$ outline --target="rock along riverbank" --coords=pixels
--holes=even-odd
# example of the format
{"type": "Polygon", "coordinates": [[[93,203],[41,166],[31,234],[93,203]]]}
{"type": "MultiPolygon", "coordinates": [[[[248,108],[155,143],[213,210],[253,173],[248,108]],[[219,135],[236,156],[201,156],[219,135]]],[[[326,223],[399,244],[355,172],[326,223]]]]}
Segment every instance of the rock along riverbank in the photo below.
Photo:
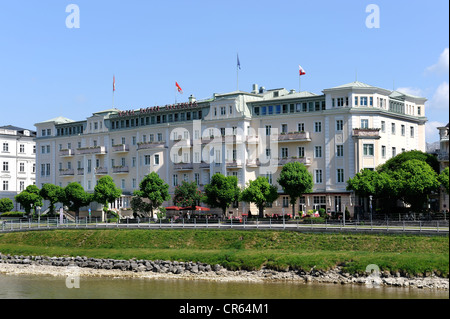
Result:
{"type": "Polygon", "coordinates": [[[158,260],[121,260],[80,257],[57,257],[37,256],[5,255],[0,252],[0,273],[16,275],[24,274],[31,275],[41,275],[64,276],[72,275],[96,277],[135,278],[168,279],[203,280],[216,281],[244,281],[251,282],[274,281],[291,281],[301,283],[321,283],[374,285],[447,290],[449,289],[449,278],[442,278],[433,273],[425,277],[403,276],[399,273],[382,272],[369,275],[350,274],[345,272],[339,267],[326,271],[312,269],[308,271],[291,270],[279,271],[264,268],[256,271],[234,271],[228,270],[220,265],[213,265],[197,262],[185,262],[158,260]]]}

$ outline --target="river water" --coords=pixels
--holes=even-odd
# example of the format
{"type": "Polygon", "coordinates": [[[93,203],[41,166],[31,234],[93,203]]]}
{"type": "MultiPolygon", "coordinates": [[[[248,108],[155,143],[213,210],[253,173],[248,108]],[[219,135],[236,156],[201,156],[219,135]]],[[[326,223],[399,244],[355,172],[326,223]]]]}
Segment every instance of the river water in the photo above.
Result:
{"type": "Polygon", "coordinates": [[[0,274],[0,299],[240,299],[376,299],[449,299],[449,291],[425,290],[414,288],[382,287],[374,288],[358,285],[312,284],[304,284],[284,282],[278,283],[213,282],[198,280],[172,280],[140,278],[117,279],[94,277],[82,277],[79,282],[79,288],[67,288],[65,277],[26,275],[8,275],[0,274]]]}

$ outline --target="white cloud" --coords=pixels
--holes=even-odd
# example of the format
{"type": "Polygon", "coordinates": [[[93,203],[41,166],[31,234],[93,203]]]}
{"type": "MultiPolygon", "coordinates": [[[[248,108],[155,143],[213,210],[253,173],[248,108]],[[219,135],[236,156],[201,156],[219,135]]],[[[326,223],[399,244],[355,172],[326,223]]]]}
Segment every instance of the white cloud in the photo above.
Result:
{"type": "Polygon", "coordinates": [[[426,122],[425,126],[426,142],[432,142],[439,141],[439,130],[436,128],[444,126],[447,124],[437,121],[429,121],[431,122],[426,122]]]}
{"type": "Polygon", "coordinates": [[[415,96],[423,96],[423,92],[420,88],[406,87],[400,87],[402,88],[397,88],[396,90],[402,93],[403,93],[415,96]]]}
{"type": "Polygon", "coordinates": [[[444,109],[448,110],[449,104],[449,83],[447,82],[442,82],[436,90],[432,98],[429,103],[429,106],[434,109],[444,109]]]}
{"type": "Polygon", "coordinates": [[[449,48],[445,48],[443,52],[441,54],[437,63],[431,66],[426,69],[427,72],[436,73],[441,73],[448,74],[449,72],[449,48]]]}

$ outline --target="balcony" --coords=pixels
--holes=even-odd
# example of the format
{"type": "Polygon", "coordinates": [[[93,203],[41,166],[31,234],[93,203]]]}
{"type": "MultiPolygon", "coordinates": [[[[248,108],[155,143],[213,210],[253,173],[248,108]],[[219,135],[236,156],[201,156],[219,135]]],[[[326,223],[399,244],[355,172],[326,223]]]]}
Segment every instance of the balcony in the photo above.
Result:
{"type": "Polygon", "coordinates": [[[71,157],[75,155],[75,151],[72,149],[63,149],[59,151],[59,156],[62,157],[71,157]]]}
{"type": "Polygon", "coordinates": [[[70,177],[74,176],[74,169],[60,169],[59,172],[61,177],[70,177]]]}
{"type": "Polygon", "coordinates": [[[377,139],[381,138],[379,133],[380,129],[378,128],[357,128],[353,129],[353,134],[352,136],[359,139],[377,139]]]}
{"type": "Polygon", "coordinates": [[[230,162],[226,162],[226,167],[229,168],[242,168],[242,161],[238,160],[234,160],[230,162]]]}
{"type": "Polygon", "coordinates": [[[311,162],[311,158],[307,157],[292,157],[290,158],[282,158],[278,160],[278,166],[282,166],[288,163],[294,162],[298,162],[305,165],[306,166],[310,166],[312,161],[311,162]]]}
{"type": "Polygon", "coordinates": [[[115,153],[125,153],[129,152],[129,146],[126,144],[119,144],[117,145],[113,145],[112,148],[112,152],[115,153]]]}
{"type": "Polygon", "coordinates": [[[274,139],[273,137],[272,140],[277,138],[279,143],[280,142],[310,142],[311,140],[310,132],[290,132],[286,133],[282,133],[278,135],[274,135],[274,139]]]}
{"type": "Polygon", "coordinates": [[[449,159],[449,153],[445,152],[439,152],[437,156],[438,161],[443,162],[447,161],[448,163],[449,159]]]}
{"type": "Polygon", "coordinates": [[[108,173],[108,169],[105,167],[98,167],[96,168],[95,169],[95,175],[107,175],[108,173]]]}
{"type": "Polygon", "coordinates": [[[193,164],[191,163],[174,163],[174,170],[181,171],[188,171],[193,169],[193,164]]]}
{"type": "Polygon", "coordinates": [[[113,174],[128,174],[129,172],[129,167],[127,166],[114,166],[113,169],[113,174]]]}
{"type": "Polygon", "coordinates": [[[84,168],[78,168],[77,171],[77,175],[84,175],[84,168]]]}
{"type": "Polygon", "coordinates": [[[155,142],[144,142],[138,143],[138,150],[151,149],[155,149],[164,148],[165,146],[165,142],[163,141],[159,141],[155,142]]]}
{"type": "Polygon", "coordinates": [[[212,142],[213,144],[217,143],[234,144],[242,143],[243,141],[242,136],[240,135],[222,135],[220,136],[203,136],[201,140],[202,145],[203,144],[208,144],[212,142]]]}
{"type": "Polygon", "coordinates": [[[91,154],[96,155],[105,155],[106,153],[106,147],[104,146],[93,146],[95,147],[90,147],[78,148],[77,150],[77,154],[80,155],[87,155],[91,154]]]}

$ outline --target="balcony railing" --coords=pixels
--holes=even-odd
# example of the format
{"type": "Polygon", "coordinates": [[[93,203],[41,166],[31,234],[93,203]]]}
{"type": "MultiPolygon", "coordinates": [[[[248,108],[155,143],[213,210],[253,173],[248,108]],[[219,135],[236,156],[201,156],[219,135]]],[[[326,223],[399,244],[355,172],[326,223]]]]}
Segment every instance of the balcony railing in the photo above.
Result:
{"type": "Polygon", "coordinates": [[[226,163],[226,167],[229,168],[241,168],[242,166],[242,161],[240,160],[234,160],[230,162],[228,162],[226,163]]]}
{"type": "Polygon", "coordinates": [[[438,161],[449,161],[449,153],[445,152],[441,152],[439,153],[438,153],[437,157],[438,161]]]}
{"type": "Polygon", "coordinates": [[[282,166],[288,163],[294,162],[298,162],[303,164],[307,166],[311,165],[311,158],[307,157],[292,157],[290,158],[282,158],[278,160],[278,166],[282,166]]]}
{"type": "Polygon", "coordinates": [[[180,171],[192,170],[193,168],[193,164],[191,163],[174,163],[174,169],[180,171]]]}
{"type": "Polygon", "coordinates": [[[298,162],[308,166],[312,164],[311,158],[307,157],[308,158],[302,157],[290,157],[290,158],[268,159],[263,160],[265,161],[261,161],[258,159],[253,159],[247,160],[247,166],[249,167],[268,166],[273,165],[282,166],[288,163],[293,162],[298,162]]]}
{"type": "Polygon", "coordinates": [[[113,174],[125,174],[129,173],[129,167],[127,166],[114,166],[113,169],[113,174]]]}
{"type": "Polygon", "coordinates": [[[73,149],[63,149],[59,151],[59,156],[62,157],[71,157],[75,155],[75,153],[73,149]]]}
{"type": "Polygon", "coordinates": [[[163,148],[164,148],[165,144],[165,142],[163,141],[159,141],[155,142],[144,142],[138,143],[138,150],[148,149],[163,148]]]}
{"type": "Polygon", "coordinates": [[[371,139],[376,138],[376,139],[380,138],[380,134],[379,133],[380,129],[378,128],[356,128],[354,129],[353,130],[353,137],[362,138],[366,138],[371,139]]]}
{"type": "Polygon", "coordinates": [[[106,147],[104,146],[93,146],[95,147],[90,147],[78,148],[77,151],[78,155],[82,155],[95,154],[102,155],[106,154],[106,147]]]}
{"type": "Polygon", "coordinates": [[[124,153],[129,152],[129,146],[126,144],[119,144],[117,145],[113,145],[112,147],[112,151],[115,153],[124,153]]]}
{"type": "Polygon", "coordinates": [[[108,169],[105,167],[99,167],[95,168],[95,174],[98,175],[107,175],[108,173],[108,169]]]}
{"type": "Polygon", "coordinates": [[[78,168],[77,171],[77,175],[84,175],[84,168],[78,168]]]}
{"type": "Polygon", "coordinates": [[[74,176],[74,169],[60,169],[60,176],[74,176]]]}
{"type": "Polygon", "coordinates": [[[286,133],[282,133],[277,136],[279,142],[304,141],[311,141],[311,139],[310,132],[290,132],[286,133]]]}

